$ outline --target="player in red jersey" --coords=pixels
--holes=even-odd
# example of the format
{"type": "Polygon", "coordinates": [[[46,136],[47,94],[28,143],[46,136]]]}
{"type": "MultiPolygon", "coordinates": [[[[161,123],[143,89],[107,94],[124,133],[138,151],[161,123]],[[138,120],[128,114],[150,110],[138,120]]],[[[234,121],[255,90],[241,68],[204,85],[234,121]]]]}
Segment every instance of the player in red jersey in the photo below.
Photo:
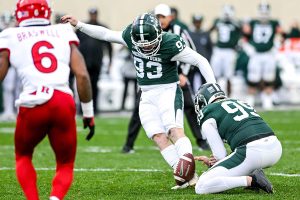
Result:
{"type": "Polygon", "coordinates": [[[15,17],[20,27],[5,29],[0,35],[0,80],[3,80],[10,65],[14,67],[22,82],[23,90],[15,104],[19,110],[16,124],[15,137],[16,175],[27,199],[31,200],[35,200],[39,199],[38,191],[36,183],[37,176],[32,161],[32,157],[34,149],[47,135],[56,158],[56,173],[53,179],[50,200],[56,200],[63,199],[72,183],[74,163],[76,151],[76,123],[75,119],[76,111],[73,95],[68,83],[70,71],[74,72],[77,82],[77,87],[82,107],[83,113],[84,128],[88,127],[90,131],[87,137],[87,141],[94,135],[94,119],[92,95],[89,77],[82,57],[77,48],[79,42],[70,25],[61,24],[57,25],[50,25],[51,10],[46,0],[18,0],[16,7],[15,17]]]}

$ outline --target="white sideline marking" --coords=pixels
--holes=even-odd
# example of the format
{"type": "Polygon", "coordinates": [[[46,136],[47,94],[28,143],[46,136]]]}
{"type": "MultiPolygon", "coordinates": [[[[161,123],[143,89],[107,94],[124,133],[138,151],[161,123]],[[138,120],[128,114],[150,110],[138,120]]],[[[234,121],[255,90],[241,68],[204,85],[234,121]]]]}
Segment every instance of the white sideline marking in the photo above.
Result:
{"type": "MultiPolygon", "coordinates": [[[[172,170],[168,170],[150,169],[126,169],[108,168],[90,168],[92,169],[84,168],[75,168],[74,171],[79,172],[165,172],[170,171],[172,170]]],[[[269,173],[268,175],[274,176],[293,177],[300,177],[300,174],[295,174],[277,173],[269,173]]],[[[36,171],[53,171],[56,169],[54,168],[36,168],[36,171]]],[[[15,170],[15,168],[7,167],[2,167],[1,166],[0,171],[11,171],[15,170]]]]}
{"type": "MultiPolygon", "coordinates": [[[[89,169],[85,168],[75,168],[74,171],[83,172],[117,172],[163,172],[166,170],[152,169],[126,169],[108,168],[94,168],[89,169]]],[[[54,168],[37,168],[34,170],[39,171],[53,171],[56,169],[54,168]]],[[[6,167],[2,167],[1,166],[0,171],[12,171],[16,169],[14,168],[6,167]]]]}
{"type": "Polygon", "coordinates": [[[108,153],[112,152],[112,149],[105,149],[101,147],[90,146],[92,147],[88,147],[83,150],[84,152],[97,153],[108,153]]]}
{"type": "MultiPolygon", "coordinates": [[[[122,146],[86,146],[88,147],[82,146],[78,146],[77,149],[79,151],[91,153],[108,153],[117,151],[120,152],[122,148],[122,146]]],[[[135,146],[135,149],[138,150],[159,150],[158,147],[154,146],[135,146]]],[[[0,145],[0,150],[3,149],[7,150],[8,149],[14,149],[14,145],[0,145]]],[[[199,148],[194,148],[197,149],[199,148]]]]}
{"type": "MultiPolygon", "coordinates": [[[[122,147],[120,146],[78,146],[77,149],[78,152],[95,153],[112,153],[117,151],[120,152],[122,147]]],[[[135,146],[134,149],[136,150],[159,151],[158,147],[154,146],[135,146]]],[[[14,145],[0,145],[0,150],[13,150],[14,149],[14,145]]],[[[286,147],[285,146],[284,151],[291,151],[289,150],[293,149],[293,151],[300,151],[300,148],[296,148],[296,149],[288,147],[286,147]]],[[[300,144],[300,141],[287,141],[283,143],[290,144],[300,144]]],[[[199,148],[195,145],[194,147],[193,145],[193,150],[197,152],[199,151],[199,148]]],[[[139,154],[139,152],[137,151],[136,154],[139,154]]],[[[1,155],[1,151],[0,152],[1,155]]]]}
{"type": "Polygon", "coordinates": [[[268,175],[277,176],[290,177],[300,177],[300,174],[292,174],[278,173],[271,173],[268,175]]]}
{"type": "Polygon", "coordinates": [[[15,132],[15,128],[13,127],[4,127],[0,128],[0,133],[3,134],[13,134],[15,132]]]}
{"type": "MultiPolygon", "coordinates": [[[[14,134],[15,130],[15,127],[3,127],[1,128],[0,129],[0,133],[3,134],[14,134]]],[[[84,130],[83,128],[78,126],[77,129],[78,132],[80,132],[84,130]]]]}

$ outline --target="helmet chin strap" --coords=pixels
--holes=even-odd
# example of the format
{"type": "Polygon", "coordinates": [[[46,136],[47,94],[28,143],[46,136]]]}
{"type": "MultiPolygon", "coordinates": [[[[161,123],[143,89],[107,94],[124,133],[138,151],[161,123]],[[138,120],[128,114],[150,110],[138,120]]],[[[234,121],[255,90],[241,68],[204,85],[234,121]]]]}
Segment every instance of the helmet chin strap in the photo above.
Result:
{"type": "Polygon", "coordinates": [[[33,19],[29,19],[23,20],[23,21],[19,23],[19,26],[23,27],[30,26],[34,26],[49,25],[50,23],[51,22],[47,19],[41,18],[31,18],[33,19]]]}

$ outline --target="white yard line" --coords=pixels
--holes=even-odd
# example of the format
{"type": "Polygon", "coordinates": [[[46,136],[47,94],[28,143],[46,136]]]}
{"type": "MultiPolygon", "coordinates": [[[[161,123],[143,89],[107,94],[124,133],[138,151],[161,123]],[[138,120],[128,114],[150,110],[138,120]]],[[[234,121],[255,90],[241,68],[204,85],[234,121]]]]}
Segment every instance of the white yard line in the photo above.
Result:
{"type": "MultiPolygon", "coordinates": [[[[107,153],[114,152],[116,151],[121,152],[122,146],[87,146],[79,146],[77,147],[78,151],[92,153],[107,153]]],[[[154,146],[134,146],[135,150],[158,150],[158,147],[154,146]]],[[[5,150],[10,149],[14,149],[14,145],[0,145],[0,150],[3,149],[5,150]]],[[[195,147],[194,149],[199,149],[195,147]]]]}
{"type": "Polygon", "coordinates": [[[3,134],[14,134],[15,130],[15,127],[3,127],[1,128],[0,129],[0,133],[3,134]]]}
{"type": "MultiPolygon", "coordinates": [[[[78,146],[77,148],[77,152],[96,153],[107,153],[120,152],[122,148],[121,146],[78,146]]],[[[138,151],[135,153],[139,154],[140,153],[139,150],[153,151],[157,151],[159,150],[158,147],[154,146],[135,146],[134,149],[138,151]]],[[[0,150],[12,150],[14,149],[14,145],[0,145],[0,150]]],[[[284,148],[284,151],[287,151],[291,150],[296,151],[300,151],[300,148],[288,147],[288,146],[284,148]]],[[[285,141],[282,143],[287,144],[300,144],[300,141],[285,141]]],[[[194,144],[193,149],[196,153],[197,154],[202,152],[204,151],[200,151],[198,147],[195,145],[194,144]]],[[[0,153],[1,155],[1,151],[0,153]]]]}
{"type": "Polygon", "coordinates": [[[292,174],[278,173],[271,173],[268,175],[277,176],[290,177],[300,177],[300,174],[292,174]]]}
{"type": "MultiPolygon", "coordinates": [[[[1,127],[0,130],[0,134],[14,134],[15,130],[15,127],[1,127]]],[[[84,130],[82,127],[78,126],[77,129],[78,132],[80,132],[84,130]]]]}
{"type": "MultiPolygon", "coordinates": [[[[75,168],[74,171],[79,172],[166,172],[170,170],[151,169],[126,169],[108,168],[89,168],[91,169],[85,168],[75,168]]],[[[268,175],[274,176],[293,177],[300,177],[300,174],[295,174],[277,173],[268,173],[268,175]]],[[[36,171],[53,171],[56,169],[54,168],[36,168],[36,171]]],[[[0,171],[12,171],[16,169],[14,168],[6,167],[2,167],[1,166],[0,171]]]]}
{"type": "MultiPolygon", "coordinates": [[[[152,169],[126,169],[108,168],[93,168],[89,169],[85,168],[75,168],[74,171],[83,172],[117,172],[163,172],[166,170],[152,169]]],[[[56,169],[54,168],[36,168],[36,171],[53,171],[56,169]]],[[[12,171],[16,169],[14,168],[6,167],[2,167],[1,166],[0,171],[12,171]]]]}

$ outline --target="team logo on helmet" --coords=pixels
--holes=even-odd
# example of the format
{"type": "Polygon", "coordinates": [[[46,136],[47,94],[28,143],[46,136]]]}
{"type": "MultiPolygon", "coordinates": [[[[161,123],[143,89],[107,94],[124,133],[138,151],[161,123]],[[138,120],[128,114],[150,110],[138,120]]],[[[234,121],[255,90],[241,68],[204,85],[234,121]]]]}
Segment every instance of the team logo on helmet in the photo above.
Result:
{"type": "Polygon", "coordinates": [[[50,24],[51,10],[49,6],[49,4],[47,0],[18,0],[17,5],[16,3],[15,17],[20,26],[41,25],[46,25],[50,24]]]}
{"type": "Polygon", "coordinates": [[[206,106],[209,104],[213,103],[215,100],[220,99],[226,98],[226,96],[224,92],[221,88],[217,83],[206,83],[201,86],[197,92],[195,98],[195,111],[197,114],[197,121],[200,122],[200,120],[203,115],[201,110],[206,106]]]}

